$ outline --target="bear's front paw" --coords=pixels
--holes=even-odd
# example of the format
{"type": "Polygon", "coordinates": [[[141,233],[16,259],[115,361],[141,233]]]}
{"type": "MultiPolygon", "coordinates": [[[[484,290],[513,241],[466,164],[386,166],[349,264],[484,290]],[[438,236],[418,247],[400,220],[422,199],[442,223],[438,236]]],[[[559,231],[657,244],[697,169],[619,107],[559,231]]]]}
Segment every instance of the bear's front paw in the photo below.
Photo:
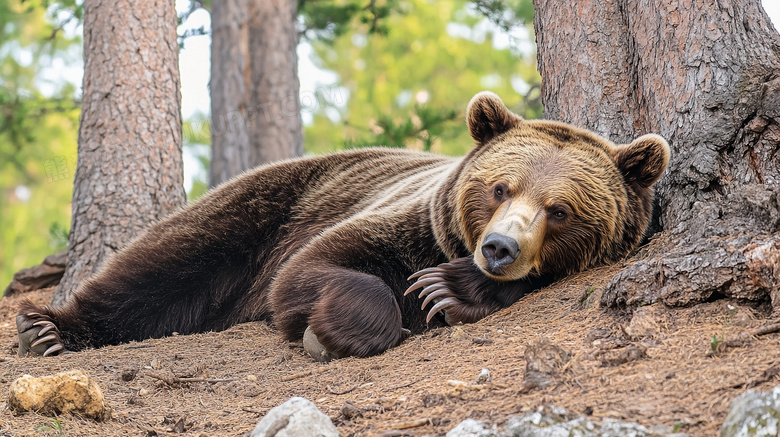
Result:
{"type": "Polygon", "coordinates": [[[48,316],[35,312],[27,312],[29,313],[17,315],[16,319],[19,341],[19,347],[18,354],[20,357],[31,356],[41,356],[58,355],[64,351],[64,346],[60,336],[60,332],[54,323],[48,316]]]}
{"type": "Polygon", "coordinates": [[[453,325],[463,321],[456,314],[460,313],[456,309],[465,305],[452,290],[453,284],[447,280],[449,270],[456,267],[451,263],[445,263],[435,267],[427,268],[416,273],[410,276],[407,280],[412,280],[416,279],[416,282],[405,291],[405,295],[422,288],[418,298],[425,298],[420,308],[424,310],[432,301],[436,302],[429,311],[426,318],[426,323],[430,323],[430,321],[439,311],[444,311],[445,320],[448,325],[453,325]]]}

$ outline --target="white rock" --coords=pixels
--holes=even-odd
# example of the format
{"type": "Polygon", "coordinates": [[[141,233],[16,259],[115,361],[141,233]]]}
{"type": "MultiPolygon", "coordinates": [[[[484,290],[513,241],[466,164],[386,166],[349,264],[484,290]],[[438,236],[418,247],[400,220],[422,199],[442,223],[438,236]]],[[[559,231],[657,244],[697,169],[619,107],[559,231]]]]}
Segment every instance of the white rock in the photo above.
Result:
{"type": "Polygon", "coordinates": [[[336,437],[340,435],[329,417],[318,410],[312,402],[304,398],[294,397],[284,403],[270,410],[257,425],[251,433],[251,437],[297,437],[301,436],[322,437],[336,437]]]}

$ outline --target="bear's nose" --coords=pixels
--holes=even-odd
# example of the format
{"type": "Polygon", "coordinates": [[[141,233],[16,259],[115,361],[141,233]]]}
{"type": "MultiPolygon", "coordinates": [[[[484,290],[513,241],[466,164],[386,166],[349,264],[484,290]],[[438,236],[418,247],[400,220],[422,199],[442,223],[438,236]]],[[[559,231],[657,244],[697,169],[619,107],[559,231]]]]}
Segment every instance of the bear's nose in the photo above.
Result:
{"type": "Polygon", "coordinates": [[[510,237],[496,233],[491,233],[484,240],[481,250],[483,255],[487,261],[490,270],[494,271],[501,267],[512,263],[517,257],[519,253],[519,249],[517,241],[510,237]]]}

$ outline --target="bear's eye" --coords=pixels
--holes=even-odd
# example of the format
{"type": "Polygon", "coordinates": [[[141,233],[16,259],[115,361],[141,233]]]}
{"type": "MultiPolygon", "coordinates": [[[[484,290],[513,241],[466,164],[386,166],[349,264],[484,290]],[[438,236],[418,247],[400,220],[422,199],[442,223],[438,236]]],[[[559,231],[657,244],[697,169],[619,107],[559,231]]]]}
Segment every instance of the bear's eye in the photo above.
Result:
{"type": "Polygon", "coordinates": [[[494,194],[496,198],[502,198],[506,195],[507,188],[504,184],[500,184],[494,187],[494,194]]]}
{"type": "Polygon", "coordinates": [[[568,217],[568,212],[566,208],[561,206],[554,206],[554,207],[550,209],[550,215],[551,217],[556,219],[557,220],[562,220],[568,217]]]}

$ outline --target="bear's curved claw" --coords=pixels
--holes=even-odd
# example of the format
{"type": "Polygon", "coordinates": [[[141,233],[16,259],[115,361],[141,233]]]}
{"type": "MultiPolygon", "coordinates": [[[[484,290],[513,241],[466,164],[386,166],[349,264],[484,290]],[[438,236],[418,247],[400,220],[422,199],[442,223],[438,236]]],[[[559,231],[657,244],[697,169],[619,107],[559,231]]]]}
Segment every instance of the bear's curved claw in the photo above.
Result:
{"type": "Polygon", "coordinates": [[[60,336],[60,331],[51,319],[47,316],[37,312],[30,312],[16,317],[19,342],[18,356],[22,357],[28,356],[44,356],[57,355],[65,350],[63,343],[60,336]]]}
{"type": "Polygon", "coordinates": [[[437,273],[444,274],[445,272],[444,267],[452,267],[453,265],[449,263],[443,263],[438,266],[426,268],[415,273],[408,277],[407,280],[411,281],[411,280],[419,278],[430,273],[437,273]]]}
{"type": "Polygon", "coordinates": [[[444,277],[440,275],[429,274],[419,278],[419,279],[404,292],[404,295],[407,295],[412,292],[418,289],[444,281],[444,277]]]}
{"type": "Polygon", "coordinates": [[[434,305],[429,312],[426,318],[426,323],[430,323],[430,321],[438,312],[455,306],[459,304],[458,299],[453,297],[449,297],[443,299],[434,305]]]}
{"type": "Polygon", "coordinates": [[[64,351],[64,346],[61,344],[55,344],[47,349],[43,354],[42,356],[45,357],[51,355],[58,355],[60,351],[64,351]]]}
{"type": "Polygon", "coordinates": [[[451,288],[451,284],[446,280],[447,270],[445,269],[455,267],[450,263],[445,263],[438,266],[424,269],[410,276],[409,280],[416,279],[416,282],[407,289],[404,294],[405,295],[422,288],[418,297],[423,300],[421,307],[422,311],[432,302],[437,302],[429,311],[426,318],[426,323],[430,323],[430,321],[438,312],[458,306],[461,302],[451,288]]]}
{"type": "MultiPolygon", "coordinates": [[[[438,298],[455,297],[449,289],[445,286],[440,286],[434,291],[430,292],[425,298],[421,306],[421,310],[425,308],[431,301],[438,298]]],[[[423,293],[421,293],[419,297],[423,297],[423,293]]]]}
{"type": "Polygon", "coordinates": [[[43,327],[38,334],[39,337],[44,335],[48,332],[53,330],[54,331],[58,334],[59,334],[59,330],[52,322],[48,321],[41,321],[34,323],[33,326],[43,326],[43,327]]]}
{"type": "Polygon", "coordinates": [[[48,341],[55,340],[57,339],[57,335],[53,333],[43,337],[42,337],[37,340],[30,345],[30,349],[34,348],[40,344],[44,343],[48,341]]]}

